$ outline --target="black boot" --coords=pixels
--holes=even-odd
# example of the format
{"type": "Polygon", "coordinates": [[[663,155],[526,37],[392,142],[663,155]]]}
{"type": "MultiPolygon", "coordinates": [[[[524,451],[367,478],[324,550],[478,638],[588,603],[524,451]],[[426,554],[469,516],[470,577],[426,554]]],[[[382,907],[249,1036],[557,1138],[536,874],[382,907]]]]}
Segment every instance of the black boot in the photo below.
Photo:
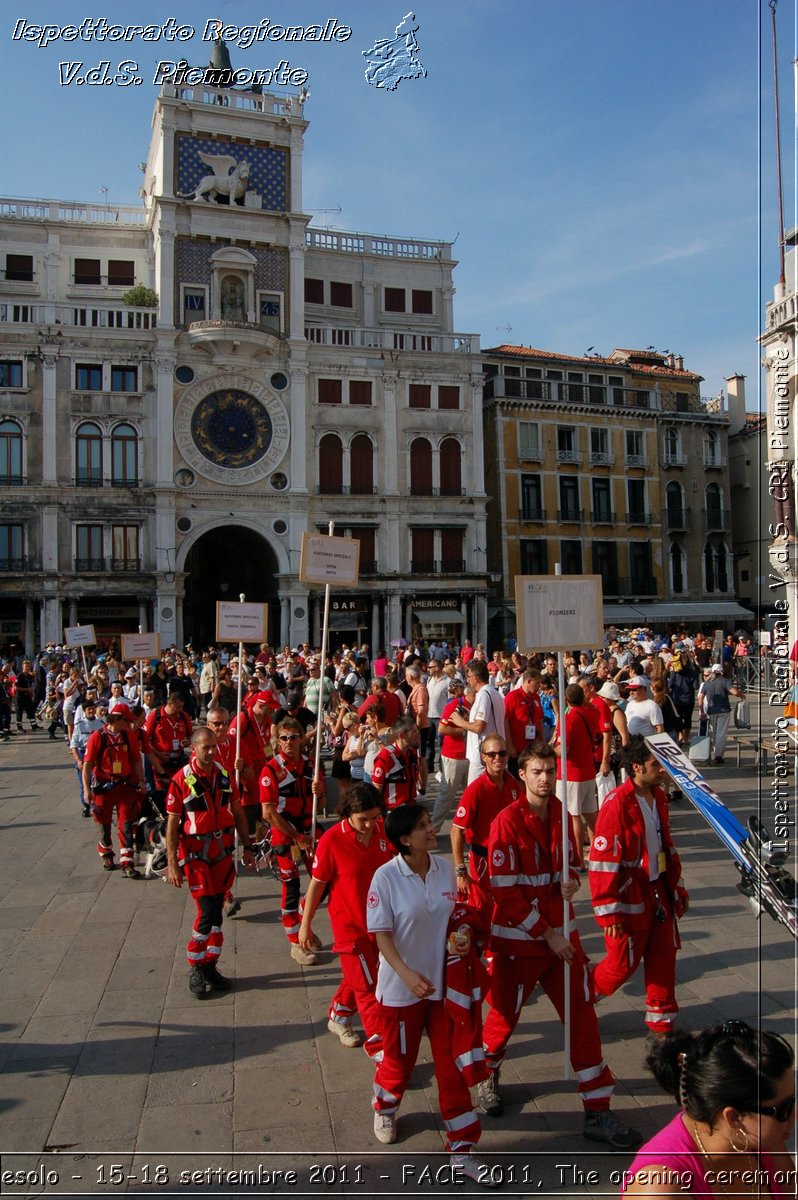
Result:
{"type": "Polygon", "coordinates": [[[220,973],[215,963],[209,964],[202,964],[200,969],[205,980],[212,990],[227,991],[231,990],[233,986],[233,981],[220,973]]]}
{"type": "Polygon", "coordinates": [[[189,975],[189,989],[191,993],[200,999],[204,998],[208,990],[208,986],[206,980],[203,970],[200,966],[196,965],[190,968],[189,975]]]}

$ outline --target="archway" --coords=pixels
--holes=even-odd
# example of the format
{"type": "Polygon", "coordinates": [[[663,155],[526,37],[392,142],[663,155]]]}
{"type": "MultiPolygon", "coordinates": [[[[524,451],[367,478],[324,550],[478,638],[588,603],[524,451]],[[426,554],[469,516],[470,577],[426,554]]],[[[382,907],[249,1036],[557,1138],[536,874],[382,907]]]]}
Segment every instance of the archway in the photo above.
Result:
{"type": "Polygon", "coordinates": [[[264,602],[269,604],[269,641],[280,638],[280,608],[278,596],[278,564],[274,553],[266,540],[255,531],[238,525],[231,524],[212,529],[200,536],[188,551],[184,568],[186,573],[183,618],[184,639],[196,648],[216,642],[216,603],[220,600],[236,601],[243,592],[248,602],[264,602]]]}

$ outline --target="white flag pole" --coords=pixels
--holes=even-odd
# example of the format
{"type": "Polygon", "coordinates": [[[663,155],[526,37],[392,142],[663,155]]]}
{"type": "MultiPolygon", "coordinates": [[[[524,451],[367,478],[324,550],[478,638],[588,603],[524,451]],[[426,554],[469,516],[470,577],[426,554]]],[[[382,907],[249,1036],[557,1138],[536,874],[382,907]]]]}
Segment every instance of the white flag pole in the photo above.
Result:
{"type": "MultiPolygon", "coordinates": [[[[144,660],[139,658],[139,691],[138,702],[143,705],[143,694],[144,672],[144,660]]],[[[140,624],[138,627],[139,634],[144,633],[143,628],[140,624]]]]}
{"type": "MultiPolygon", "coordinates": [[[[241,718],[244,644],[239,640],[238,662],[237,706],[236,725],[236,740],[235,759],[237,764],[240,757],[241,731],[241,718]]],[[[239,849],[239,839],[237,826],[234,826],[234,861],[236,865],[236,877],[238,869],[239,849]]],[[[236,784],[240,799],[240,772],[237,765],[235,771],[236,784]]],[[[241,603],[245,603],[245,594],[241,593],[239,598],[241,603]]]]}
{"type": "MultiPolygon", "coordinates": [[[[562,832],[562,860],[561,881],[562,885],[570,880],[570,854],[569,827],[570,821],[567,802],[568,781],[567,772],[567,750],[564,653],[561,648],[558,653],[559,728],[562,795],[561,806],[562,832]]],[[[564,1079],[568,1081],[571,1077],[570,1051],[571,1038],[570,965],[564,960],[564,1006],[563,1013],[564,1035],[564,1079]]],[[[570,936],[570,903],[563,899],[563,936],[567,941],[570,936]]],[[[555,567],[555,575],[562,575],[561,564],[557,563],[555,567]]]]}
{"type": "MultiPolygon", "coordinates": [[[[314,784],[318,778],[320,766],[322,730],[324,716],[323,709],[325,669],[328,640],[330,594],[330,586],[328,582],[325,586],[325,593],[320,656],[320,674],[313,779],[314,784]]],[[[313,798],[311,835],[311,854],[315,845],[318,805],[318,797],[314,791],[313,798]]],[[[328,533],[331,538],[334,533],[334,522],[330,521],[328,527],[328,533]]]]}

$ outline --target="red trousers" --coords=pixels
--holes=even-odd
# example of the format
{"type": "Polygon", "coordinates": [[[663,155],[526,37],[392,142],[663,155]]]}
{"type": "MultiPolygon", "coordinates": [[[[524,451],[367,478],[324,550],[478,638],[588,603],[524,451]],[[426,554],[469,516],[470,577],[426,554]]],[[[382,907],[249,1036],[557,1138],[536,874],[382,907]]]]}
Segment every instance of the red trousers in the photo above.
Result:
{"type": "Polygon", "coordinates": [[[597,993],[610,996],[632,976],[643,959],[646,994],[646,1008],[645,1023],[652,1032],[669,1031],[672,1027],[672,1017],[678,1010],[675,994],[676,970],[676,952],[681,944],[671,902],[663,888],[657,891],[657,901],[665,919],[659,922],[652,913],[647,927],[627,933],[618,938],[605,936],[606,955],[596,966],[594,972],[594,984],[597,993]]]}
{"type": "Polygon", "coordinates": [[[96,822],[101,828],[97,849],[100,857],[113,856],[111,833],[114,806],[117,811],[117,831],[120,849],[120,863],[121,867],[134,866],[135,838],[133,824],[139,812],[139,795],[129,784],[120,784],[105,792],[92,794],[96,822]]]}
{"type": "Polygon", "coordinates": [[[480,1120],[473,1108],[470,1091],[462,1075],[455,1066],[452,1045],[452,1024],[442,1001],[421,1000],[414,1004],[398,1007],[380,1005],[384,1052],[375,1072],[373,1106],[377,1112],[396,1113],[417,1060],[422,1032],[427,1031],[432,1051],[440,1109],[446,1131],[447,1150],[454,1152],[466,1151],[478,1142],[481,1132],[480,1120]]]}
{"type": "Polygon", "coordinates": [[[232,884],[234,876],[234,859],[231,854],[210,864],[200,860],[191,860],[184,865],[184,874],[196,906],[196,913],[191,937],[187,944],[187,959],[190,966],[217,963],[221,952],[223,942],[222,923],[222,913],[225,894],[232,884]]]}
{"type": "MultiPolygon", "coordinates": [[[[495,952],[490,964],[491,984],[487,997],[490,1008],[482,1030],[488,1064],[493,1070],[500,1066],[526,1000],[538,982],[552,1002],[562,1022],[564,1011],[564,963],[546,948],[534,957],[514,957],[495,952]]],[[[569,970],[570,984],[571,1064],[578,1081],[578,1092],[585,1108],[589,1110],[608,1109],[615,1079],[604,1061],[599,1030],[592,997],[588,963],[576,934],[571,939],[579,951],[569,970]]]]}
{"type": "Polygon", "coordinates": [[[343,1023],[349,1023],[355,1012],[359,1012],[366,1036],[366,1042],[364,1048],[371,1058],[383,1050],[382,1025],[382,1008],[375,996],[379,954],[377,947],[370,939],[364,938],[352,952],[338,952],[343,979],[332,999],[328,1018],[343,1023]]]}
{"type": "Polygon", "coordinates": [[[279,847],[274,846],[274,855],[279,868],[281,883],[281,921],[289,941],[298,944],[298,936],[304,902],[301,896],[300,870],[302,863],[309,876],[311,872],[311,858],[303,852],[301,859],[296,862],[292,856],[290,846],[279,847]]]}

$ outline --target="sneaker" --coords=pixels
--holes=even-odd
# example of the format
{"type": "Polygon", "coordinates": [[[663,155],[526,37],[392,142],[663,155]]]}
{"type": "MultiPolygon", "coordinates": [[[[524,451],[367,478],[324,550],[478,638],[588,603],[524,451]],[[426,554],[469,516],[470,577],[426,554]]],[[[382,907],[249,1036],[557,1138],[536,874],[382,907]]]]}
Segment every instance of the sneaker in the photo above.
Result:
{"type": "Polygon", "coordinates": [[[200,966],[197,965],[190,967],[188,980],[190,992],[198,998],[203,998],[206,994],[208,990],[208,985],[202,970],[200,966]]]}
{"type": "Polygon", "coordinates": [[[222,975],[215,963],[210,964],[202,964],[200,968],[202,975],[209,986],[212,990],[227,991],[231,990],[234,985],[232,980],[222,975]]]}
{"type": "Polygon", "coordinates": [[[122,868],[121,873],[123,878],[137,879],[141,879],[142,877],[141,873],[133,866],[128,865],[123,867],[122,868]]]}
{"type": "Polygon", "coordinates": [[[349,1022],[340,1022],[329,1019],[327,1025],[328,1031],[336,1035],[339,1039],[342,1045],[348,1048],[354,1048],[359,1047],[362,1043],[362,1039],[359,1033],[355,1031],[349,1022]]]}
{"type": "Polygon", "coordinates": [[[317,964],[317,957],[315,953],[303,950],[298,943],[292,943],[290,949],[290,954],[292,959],[301,965],[306,966],[317,964]]]}
{"type": "MultiPolygon", "coordinates": [[[[453,1172],[457,1171],[459,1175],[476,1182],[481,1186],[488,1188],[495,1188],[500,1186],[500,1179],[492,1175],[491,1167],[482,1160],[471,1153],[465,1153],[455,1152],[450,1155],[450,1165],[453,1172]]],[[[501,1170],[496,1175],[501,1176],[501,1170]]]]}
{"type": "Polygon", "coordinates": [[[314,951],[319,951],[323,949],[323,944],[319,937],[314,933],[313,933],[310,940],[314,951]]]}
{"type": "Polygon", "coordinates": [[[397,1135],[396,1126],[396,1114],[390,1113],[375,1111],[374,1118],[374,1134],[378,1141],[384,1144],[393,1144],[396,1140],[397,1135]]]}
{"type": "Polygon", "coordinates": [[[115,867],[114,859],[112,854],[105,854],[102,856],[103,860],[103,869],[107,871],[113,871],[115,867]]]}
{"type": "Polygon", "coordinates": [[[232,897],[225,901],[223,908],[224,916],[230,918],[235,917],[242,907],[241,903],[236,897],[232,897]]]}
{"type": "Polygon", "coordinates": [[[31,730],[34,731],[38,731],[42,728],[36,722],[32,722],[31,725],[31,730]]]}
{"type": "Polygon", "coordinates": [[[590,1140],[604,1142],[617,1149],[628,1150],[638,1146],[642,1141],[642,1135],[625,1125],[608,1110],[585,1111],[583,1136],[590,1140]]]}
{"type": "Polygon", "coordinates": [[[89,818],[91,815],[91,811],[89,806],[85,805],[82,808],[82,818],[89,818]]]}
{"type": "Polygon", "coordinates": [[[477,1091],[477,1102],[480,1109],[486,1115],[497,1117],[503,1114],[504,1105],[499,1089],[499,1067],[491,1071],[487,1079],[479,1083],[477,1091]]]}
{"type": "Polygon", "coordinates": [[[715,765],[724,765],[724,757],[716,755],[713,761],[715,765]]]}

